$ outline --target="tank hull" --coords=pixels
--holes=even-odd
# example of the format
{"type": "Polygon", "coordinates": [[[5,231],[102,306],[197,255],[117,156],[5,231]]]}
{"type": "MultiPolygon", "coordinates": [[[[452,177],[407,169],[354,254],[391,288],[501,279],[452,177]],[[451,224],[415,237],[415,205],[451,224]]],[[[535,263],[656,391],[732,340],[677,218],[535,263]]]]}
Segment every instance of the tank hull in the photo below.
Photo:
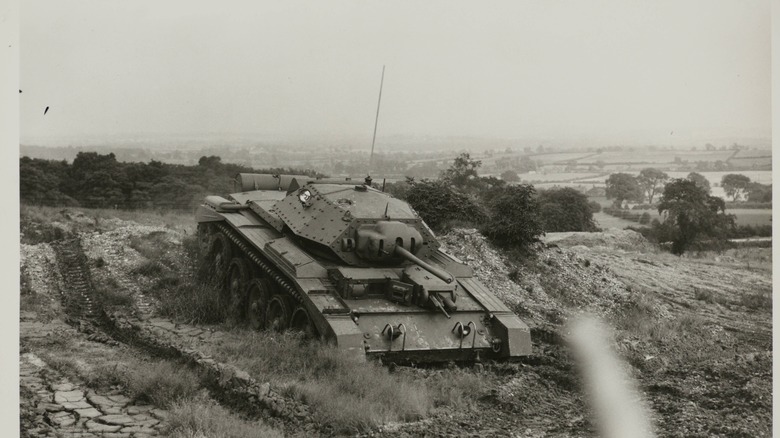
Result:
{"type": "Polygon", "coordinates": [[[451,274],[454,281],[445,287],[457,306],[439,310],[392,299],[390,291],[393,287],[411,290],[409,275],[412,263],[369,266],[365,263],[349,266],[297,237],[274,214],[274,206],[291,195],[278,190],[255,190],[231,194],[228,199],[210,197],[197,209],[196,216],[204,241],[222,241],[224,235],[230,243],[230,254],[251,266],[252,275],[268,279],[275,291],[288,296],[291,307],[305,309],[313,334],[362,360],[370,356],[396,362],[426,362],[520,357],[531,353],[531,340],[529,328],[474,277],[472,269],[434,246],[426,254],[425,263],[451,274]]]}

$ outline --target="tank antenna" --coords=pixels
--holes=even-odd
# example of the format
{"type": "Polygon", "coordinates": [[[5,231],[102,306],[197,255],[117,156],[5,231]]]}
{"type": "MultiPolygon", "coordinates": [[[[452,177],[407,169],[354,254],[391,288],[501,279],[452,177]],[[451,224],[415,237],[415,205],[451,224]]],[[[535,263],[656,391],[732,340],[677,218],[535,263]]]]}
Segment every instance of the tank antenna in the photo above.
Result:
{"type": "Polygon", "coordinates": [[[380,109],[382,92],[383,85],[383,81],[385,69],[385,65],[383,65],[382,73],[380,83],[380,87],[377,108],[375,121],[375,125],[373,135],[371,151],[369,162],[369,166],[367,174],[367,183],[370,185],[371,178],[370,177],[371,172],[373,163],[373,156],[376,136],[377,130],[379,113],[380,109]]]}

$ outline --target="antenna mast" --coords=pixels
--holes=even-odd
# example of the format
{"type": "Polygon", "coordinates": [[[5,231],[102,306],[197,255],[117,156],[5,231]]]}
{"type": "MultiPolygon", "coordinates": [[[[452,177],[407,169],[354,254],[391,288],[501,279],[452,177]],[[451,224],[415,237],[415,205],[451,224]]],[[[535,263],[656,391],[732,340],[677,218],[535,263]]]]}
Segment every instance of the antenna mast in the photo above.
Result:
{"type": "Polygon", "coordinates": [[[385,65],[383,65],[378,101],[375,121],[375,125],[373,135],[371,151],[367,178],[370,182],[370,174],[372,169],[374,148],[377,130],[379,113],[380,109],[382,92],[383,85],[383,81],[385,69],[385,65]]]}

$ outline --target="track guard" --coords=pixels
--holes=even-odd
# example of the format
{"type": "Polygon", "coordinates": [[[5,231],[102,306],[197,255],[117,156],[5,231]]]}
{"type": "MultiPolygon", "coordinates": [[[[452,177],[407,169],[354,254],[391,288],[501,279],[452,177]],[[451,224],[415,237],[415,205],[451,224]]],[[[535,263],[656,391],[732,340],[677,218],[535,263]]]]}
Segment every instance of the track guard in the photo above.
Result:
{"type": "Polygon", "coordinates": [[[529,327],[524,323],[514,314],[498,313],[494,315],[494,327],[501,341],[501,349],[498,354],[502,357],[513,357],[532,354],[532,345],[530,331],[529,327]]]}

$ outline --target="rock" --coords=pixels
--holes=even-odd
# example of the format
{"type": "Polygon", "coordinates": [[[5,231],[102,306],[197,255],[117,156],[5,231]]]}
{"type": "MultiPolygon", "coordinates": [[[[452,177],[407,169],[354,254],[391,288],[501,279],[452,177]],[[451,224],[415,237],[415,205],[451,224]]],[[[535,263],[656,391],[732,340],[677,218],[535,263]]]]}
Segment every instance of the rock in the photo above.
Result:
{"type": "Polygon", "coordinates": [[[155,408],[150,411],[150,414],[156,418],[162,421],[163,421],[167,420],[168,416],[169,415],[167,411],[161,409],[155,408]]]}
{"type": "Polygon", "coordinates": [[[65,402],[61,403],[63,407],[67,410],[72,410],[85,409],[92,408],[92,406],[85,400],[78,400],[80,401],[70,402],[65,402]]]}
{"type": "Polygon", "coordinates": [[[133,406],[129,406],[127,409],[127,414],[135,416],[145,413],[153,409],[153,406],[147,405],[135,405],[133,406]]]}
{"type": "Polygon", "coordinates": [[[64,392],[75,391],[73,390],[77,388],[76,387],[70,383],[66,382],[64,383],[56,384],[51,386],[51,389],[56,392],[64,392]]]}
{"type": "Polygon", "coordinates": [[[259,386],[258,393],[258,395],[261,399],[267,396],[270,391],[270,384],[269,382],[265,382],[259,386]]]}
{"type": "Polygon", "coordinates": [[[104,396],[97,395],[93,394],[89,394],[88,393],[87,398],[92,404],[102,406],[112,406],[116,404],[116,403],[104,396]]]}
{"type": "Polygon", "coordinates": [[[64,410],[64,409],[61,404],[47,403],[42,403],[37,406],[37,408],[42,410],[50,412],[58,412],[64,410]]]}
{"type": "Polygon", "coordinates": [[[123,426],[115,425],[110,425],[97,422],[93,420],[90,420],[85,423],[85,427],[91,432],[95,433],[118,432],[123,426]]]}
{"type": "Polygon", "coordinates": [[[75,390],[71,391],[59,391],[55,392],[54,399],[56,403],[70,402],[74,402],[78,401],[83,400],[84,396],[83,391],[79,390],[75,390]]]}
{"type": "Polygon", "coordinates": [[[118,405],[125,406],[130,402],[129,398],[123,395],[109,395],[108,398],[116,404],[118,405]]]}
{"type": "Polygon", "coordinates": [[[131,427],[125,427],[121,429],[121,432],[124,433],[143,434],[147,434],[151,435],[151,434],[155,433],[155,430],[151,428],[145,427],[133,426],[129,426],[131,427]]]}
{"type": "Polygon", "coordinates": [[[106,424],[117,425],[123,425],[121,426],[128,425],[134,423],[134,419],[128,415],[120,414],[109,414],[111,415],[106,415],[96,418],[96,421],[106,424]]]}
{"type": "Polygon", "coordinates": [[[103,413],[98,410],[94,408],[90,407],[91,408],[81,409],[76,409],[74,412],[81,418],[92,418],[97,417],[103,415],[103,413]]]}
{"type": "Polygon", "coordinates": [[[57,427],[66,427],[72,425],[76,423],[76,418],[72,413],[64,412],[45,413],[45,417],[50,424],[57,427]]]}

